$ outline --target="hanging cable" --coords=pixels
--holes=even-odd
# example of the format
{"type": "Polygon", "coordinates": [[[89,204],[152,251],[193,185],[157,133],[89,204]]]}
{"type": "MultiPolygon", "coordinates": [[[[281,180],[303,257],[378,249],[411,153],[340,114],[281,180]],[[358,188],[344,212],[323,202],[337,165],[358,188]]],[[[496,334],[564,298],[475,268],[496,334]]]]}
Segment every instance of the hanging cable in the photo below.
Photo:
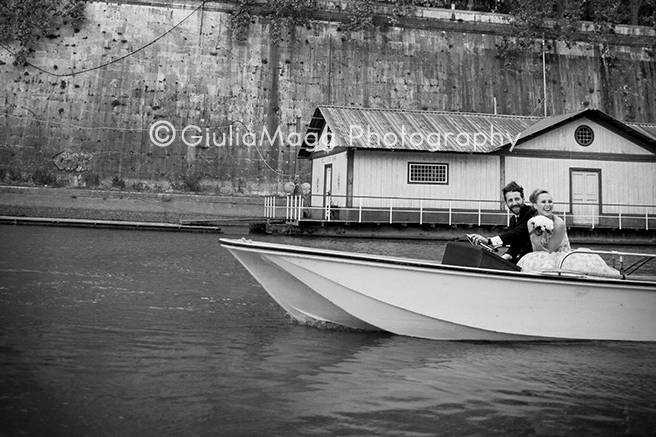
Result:
{"type": "MultiPolygon", "coordinates": [[[[56,77],[69,77],[103,68],[107,66],[127,58],[137,53],[154,44],[178,27],[198,11],[203,8],[207,0],[206,0],[193,10],[184,18],[168,30],[153,40],[146,44],[131,52],[100,65],[70,73],[55,73],[44,69],[29,62],[26,62],[27,65],[43,73],[56,77]]],[[[14,56],[18,55],[4,44],[0,44],[2,48],[14,56]]]]}
{"type": "MultiPolygon", "coordinates": [[[[277,174],[282,177],[292,177],[292,175],[286,174],[279,171],[270,166],[259,149],[259,148],[256,141],[255,144],[255,148],[263,163],[273,172],[277,174]]],[[[240,120],[238,120],[232,123],[237,124],[239,124],[243,126],[248,132],[249,133],[253,134],[253,133],[248,127],[247,125],[240,120]]]]}

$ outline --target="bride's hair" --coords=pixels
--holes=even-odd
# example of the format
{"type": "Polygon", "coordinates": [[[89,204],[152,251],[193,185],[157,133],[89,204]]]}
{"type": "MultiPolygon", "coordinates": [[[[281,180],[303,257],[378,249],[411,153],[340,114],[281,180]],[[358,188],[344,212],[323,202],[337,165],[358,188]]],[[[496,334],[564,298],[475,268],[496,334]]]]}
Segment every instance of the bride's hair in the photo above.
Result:
{"type": "Polygon", "coordinates": [[[539,196],[540,195],[545,193],[550,194],[548,191],[541,188],[538,188],[533,191],[529,197],[529,200],[531,204],[535,205],[539,196]]]}

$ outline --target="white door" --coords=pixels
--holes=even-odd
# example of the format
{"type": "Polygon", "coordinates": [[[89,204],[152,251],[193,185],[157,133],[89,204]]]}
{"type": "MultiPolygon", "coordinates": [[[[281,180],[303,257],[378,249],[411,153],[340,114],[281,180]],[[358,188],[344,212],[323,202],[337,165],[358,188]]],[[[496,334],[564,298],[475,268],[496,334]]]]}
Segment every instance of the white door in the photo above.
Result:
{"type": "Polygon", "coordinates": [[[577,225],[589,225],[593,226],[599,224],[600,202],[600,172],[589,170],[571,170],[571,190],[573,223],[577,225]]]}
{"type": "Polygon", "coordinates": [[[330,200],[330,196],[332,195],[332,164],[326,164],[324,168],[324,184],[323,203],[324,208],[330,200]]]}

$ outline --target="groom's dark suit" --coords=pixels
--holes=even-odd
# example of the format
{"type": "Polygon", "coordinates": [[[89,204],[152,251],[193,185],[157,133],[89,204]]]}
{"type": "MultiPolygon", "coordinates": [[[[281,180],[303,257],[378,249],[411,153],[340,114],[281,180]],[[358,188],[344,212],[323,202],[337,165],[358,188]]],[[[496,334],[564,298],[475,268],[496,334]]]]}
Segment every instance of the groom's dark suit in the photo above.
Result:
{"type": "Polygon", "coordinates": [[[530,218],[536,215],[537,211],[531,206],[525,204],[520,207],[520,212],[518,217],[513,214],[510,219],[508,231],[502,233],[497,237],[490,239],[492,243],[499,243],[494,239],[498,238],[502,241],[503,245],[511,245],[506,254],[512,255],[512,261],[515,263],[524,255],[532,251],[532,246],[530,240],[527,223],[530,218]]]}

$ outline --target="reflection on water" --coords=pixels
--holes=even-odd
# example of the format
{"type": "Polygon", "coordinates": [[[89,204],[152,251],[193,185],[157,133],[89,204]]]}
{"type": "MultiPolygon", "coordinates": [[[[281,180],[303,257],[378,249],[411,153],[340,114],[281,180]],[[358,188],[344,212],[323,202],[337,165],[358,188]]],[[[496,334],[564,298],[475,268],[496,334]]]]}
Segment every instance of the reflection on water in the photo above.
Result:
{"type": "MultiPolygon", "coordinates": [[[[656,427],[656,346],[651,344],[595,342],[553,343],[481,343],[435,342],[389,335],[315,329],[289,323],[276,304],[211,235],[2,226],[0,232],[3,243],[0,259],[0,429],[9,435],[77,435],[100,434],[123,435],[427,435],[650,435],[656,427]]],[[[403,256],[441,258],[444,247],[439,243],[356,240],[288,239],[284,242],[403,256]]]]}

